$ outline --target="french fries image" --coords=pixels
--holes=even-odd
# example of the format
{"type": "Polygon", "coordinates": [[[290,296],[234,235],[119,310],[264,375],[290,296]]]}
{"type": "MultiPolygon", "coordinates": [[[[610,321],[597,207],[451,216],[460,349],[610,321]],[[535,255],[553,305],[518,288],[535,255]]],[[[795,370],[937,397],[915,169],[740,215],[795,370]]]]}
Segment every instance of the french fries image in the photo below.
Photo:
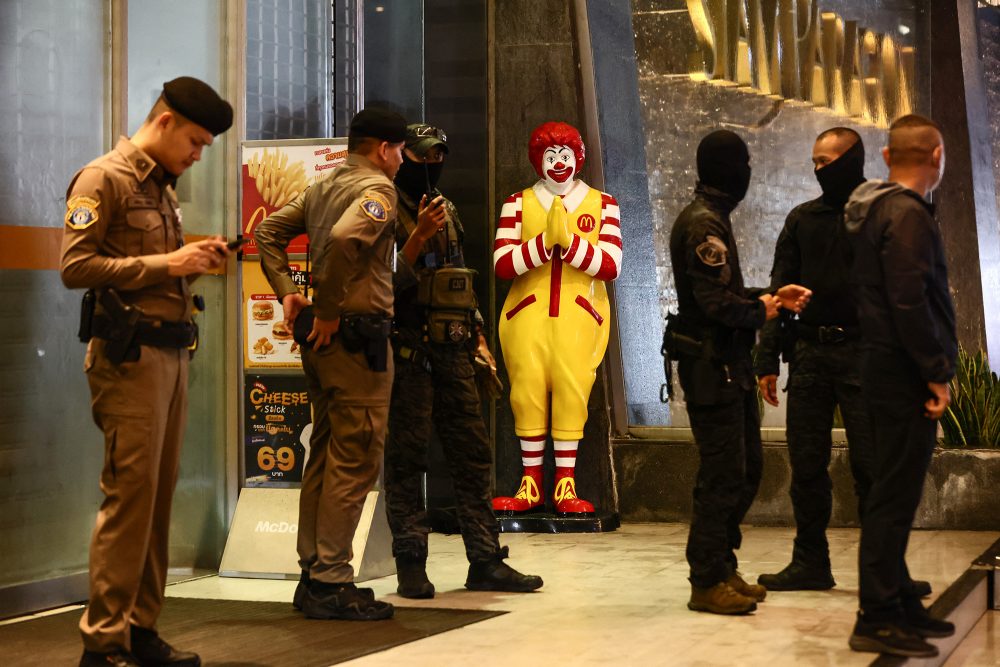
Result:
{"type": "Polygon", "coordinates": [[[255,182],[256,187],[265,202],[274,208],[281,208],[300,194],[309,184],[304,164],[301,160],[288,166],[288,155],[282,151],[277,149],[272,152],[265,148],[263,153],[254,153],[247,162],[248,172],[255,182]]]}

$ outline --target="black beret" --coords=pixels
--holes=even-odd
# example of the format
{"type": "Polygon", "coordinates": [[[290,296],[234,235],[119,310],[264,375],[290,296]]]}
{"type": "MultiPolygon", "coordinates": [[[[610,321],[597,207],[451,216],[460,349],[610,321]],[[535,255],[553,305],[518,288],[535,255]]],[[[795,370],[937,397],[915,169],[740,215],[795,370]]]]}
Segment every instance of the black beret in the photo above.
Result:
{"type": "Polygon", "coordinates": [[[205,82],[193,77],[183,76],[164,83],[163,96],[169,107],[190,120],[203,127],[214,135],[218,135],[231,127],[233,119],[233,110],[230,104],[219,96],[215,90],[205,82]]]}
{"type": "Polygon", "coordinates": [[[355,138],[373,138],[392,143],[404,142],[407,135],[407,129],[406,120],[398,113],[383,109],[363,109],[355,115],[350,124],[349,136],[355,138]]]}

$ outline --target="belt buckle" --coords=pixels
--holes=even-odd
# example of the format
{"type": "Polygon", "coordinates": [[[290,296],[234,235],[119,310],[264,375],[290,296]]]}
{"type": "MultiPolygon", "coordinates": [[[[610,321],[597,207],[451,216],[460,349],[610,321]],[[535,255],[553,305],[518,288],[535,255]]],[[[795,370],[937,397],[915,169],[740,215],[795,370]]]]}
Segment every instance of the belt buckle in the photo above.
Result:
{"type": "Polygon", "coordinates": [[[843,327],[837,326],[821,326],[819,329],[819,339],[822,344],[831,344],[840,343],[846,340],[846,331],[843,327]]]}

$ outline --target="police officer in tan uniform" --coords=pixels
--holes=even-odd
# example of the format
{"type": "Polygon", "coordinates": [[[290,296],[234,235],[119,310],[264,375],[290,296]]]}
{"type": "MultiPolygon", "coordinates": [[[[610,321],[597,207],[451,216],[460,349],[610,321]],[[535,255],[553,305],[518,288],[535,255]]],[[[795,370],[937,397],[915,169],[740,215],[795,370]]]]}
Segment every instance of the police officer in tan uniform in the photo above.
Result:
{"type": "Polygon", "coordinates": [[[232,109],[208,84],[187,76],[164,84],[163,92],[140,129],[130,138],[121,138],[113,150],[84,167],[74,177],[68,189],[61,266],[62,281],[68,288],[88,288],[81,325],[81,339],[89,339],[85,362],[95,421],[105,434],[105,462],[100,482],[105,498],[97,517],[90,550],[90,601],[80,623],[85,649],[79,665],[201,665],[197,654],[177,651],[160,639],[155,628],[164,597],[171,506],[186,418],[189,351],[196,339],[189,283],[202,273],[222,265],[230,252],[220,236],[185,245],[174,184],[178,176],[200,158],[203,148],[232,124],[232,109]]]}
{"type": "Polygon", "coordinates": [[[371,490],[381,471],[393,371],[389,338],[393,308],[394,227],[397,214],[397,195],[392,181],[401,163],[407,123],[400,115],[389,111],[365,109],[351,119],[347,161],[267,219],[254,231],[264,273],[281,301],[286,323],[292,323],[303,350],[302,358],[314,419],[310,456],[304,470],[299,509],[298,552],[303,575],[292,603],[310,618],[364,620],[391,618],[393,605],[374,599],[372,591],[353,584],[352,543],[367,493],[371,490]],[[314,291],[313,308],[292,281],[285,247],[301,233],[308,233],[314,291]]]}

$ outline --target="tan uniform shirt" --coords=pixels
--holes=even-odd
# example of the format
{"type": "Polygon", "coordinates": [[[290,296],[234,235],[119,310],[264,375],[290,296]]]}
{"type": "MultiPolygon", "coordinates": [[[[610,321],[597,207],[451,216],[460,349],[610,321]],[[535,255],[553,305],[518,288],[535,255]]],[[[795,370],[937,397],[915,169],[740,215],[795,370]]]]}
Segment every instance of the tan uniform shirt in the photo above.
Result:
{"type": "Polygon", "coordinates": [[[328,177],[305,191],[294,200],[262,222],[254,232],[264,272],[279,299],[298,290],[291,277],[285,248],[292,239],[304,232],[308,234],[312,264],[315,315],[324,320],[333,320],[344,314],[374,314],[393,316],[393,265],[394,229],[397,212],[397,195],[392,181],[368,159],[351,153],[345,162],[328,177]]]}
{"type": "Polygon", "coordinates": [[[140,307],[147,316],[168,321],[185,321],[191,318],[191,297],[187,278],[169,277],[166,254],[183,245],[180,210],[172,186],[174,179],[128,139],[122,136],[113,150],[90,163],[75,175],[68,188],[60,273],[64,283],[69,288],[115,288],[125,303],[140,307]]]}

